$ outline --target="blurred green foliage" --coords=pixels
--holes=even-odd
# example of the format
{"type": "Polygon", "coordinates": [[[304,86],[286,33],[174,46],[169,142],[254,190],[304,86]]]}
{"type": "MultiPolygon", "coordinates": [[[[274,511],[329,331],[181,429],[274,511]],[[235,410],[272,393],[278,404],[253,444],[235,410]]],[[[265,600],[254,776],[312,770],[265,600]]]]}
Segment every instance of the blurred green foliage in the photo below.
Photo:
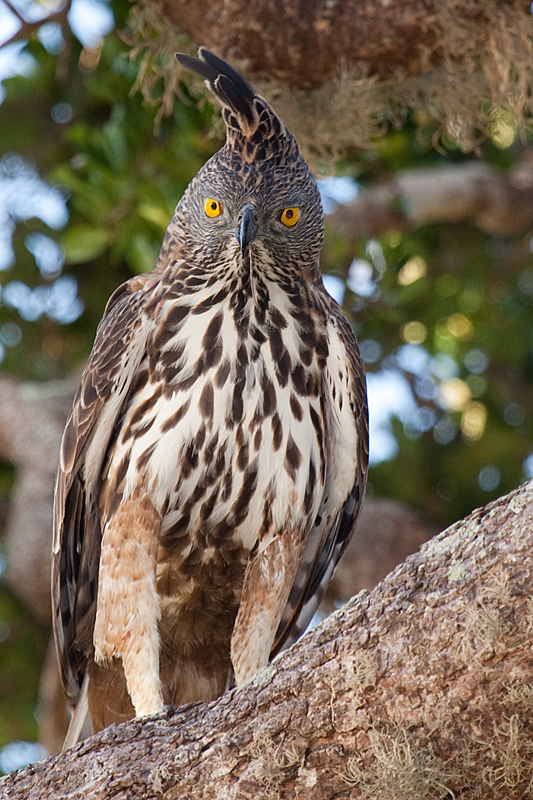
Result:
{"type": "MultiPolygon", "coordinates": [[[[370,375],[383,369],[403,372],[423,413],[416,412],[392,426],[398,446],[396,457],[373,466],[370,475],[370,490],[379,496],[398,497],[443,527],[517,486],[526,477],[524,461],[532,453],[533,366],[533,258],[530,247],[530,234],[511,240],[495,240],[468,223],[432,226],[404,235],[383,236],[379,243],[387,266],[382,278],[374,267],[377,288],[370,297],[361,298],[347,290],[344,307],[351,317],[361,343],[378,343],[380,356],[366,366],[370,375]],[[426,273],[408,286],[398,283],[402,268],[416,258],[426,265],[426,273]],[[500,473],[491,491],[480,486],[480,473],[487,465],[500,473]],[[422,327],[421,338],[413,337],[415,344],[409,342],[410,326],[422,327]],[[447,403],[442,401],[442,392],[453,394],[447,403]]],[[[364,242],[352,255],[373,264],[364,242]]]]}
{"type": "MultiPolygon", "coordinates": [[[[155,126],[156,111],[133,90],[140,63],[127,57],[128,48],[115,31],[106,36],[101,50],[87,50],[72,37],[68,53],[52,54],[35,38],[24,47],[32,69],[4,82],[6,94],[0,110],[0,183],[20,165],[20,156],[65,197],[69,219],[64,227],[50,226],[37,216],[12,215],[14,262],[0,274],[4,300],[0,306],[0,342],[4,350],[3,369],[24,380],[62,378],[83,363],[91,348],[96,327],[111,291],[132,274],[152,269],[172,211],[189,181],[221,143],[212,137],[211,108],[192,99],[184,86],[171,116],[155,126]],[[37,233],[59,244],[64,260],[44,270],[30,244],[37,233]],[[58,59],[67,60],[64,81],[57,78],[58,59]]],[[[443,526],[515,487],[525,477],[524,461],[532,452],[533,366],[533,258],[529,233],[507,240],[490,237],[468,223],[435,225],[404,234],[392,231],[375,242],[362,242],[355,248],[327,232],[323,258],[324,271],[344,278],[358,264],[369,277],[365,293],[350,279],[343,303],[366,353],[370,376],[386,371],[404,380],[418,407],[389,424],[396,452],[371,468],[369,494],[400,499],[443,526]]],[[[39,672],[48,636],[0,584],[0,747],[9,740],[36,736],[35,709],[39,672]]],[[[434,149],[435,122],[413,118],[401,131],[391,131],[369,152],[356,152],[338,168],[365,187],[387,179],[403,168],[459,163],[468,158],[442,136],[434,149]]],[[[510,168],[521,156],[523,143],[501,148],[489,140],[480,147],[482,157],[501,170],[510,168]]],[[[125,0],[111,0],[115,18],[122,24],[129,8],[125,0]]],[[[0,474],[3,497],[9,490],[13,472],[7,466],[0,474]]]]}
{"type": "Polygon", "coordinates": [[[49,640],[49,631],[38,625],[25,609],[1,583],[0,585],[0,749],[11,741],[20,740],[35,741],[38,736],[37,709],[37,695],[39,679],[49,640]]]}
{"type": "Polygon", "coordinates": [[[5,302],[1,308],[2,320],[14,321],[22,330],[21,342],[5,351],[4,367],[23,378],[40,379],[62,377],[85,359],[91,348],[93,335],[107,300],[115,287],[135,273],[151,270],[176,203],[194,174],[218,146],[209,136],[211,108],[200,111],[196,102],[176,102],[173,118],[163,119],[156,134],[154,127],[156,109],[147,105],[138,93],[130,94],[139,65],[127,58],[127,48],[116,33],[108,35],[92,69],[81,68],[85,50],[73,39],[69,58],[68,81],[58,82],[54,76],[58,58],[48,53],[37,40],[25,47],[36,63],[30,77],[19,76],[5,81],[6,97],[0,109],[3,122],[0,137],[2,153],[18,152],[33,163],[42,177],[59,188],[67,200],[69,218],[66,228],[57,232],[35,217],[18,222],[13,238],[15,264],[1,275],[4,287],[15,279],[34,289],[53,285],[59,275],[42,276],[27,245],[28,235],[38,232],[58,241],[66,262],[61,275],[74,277],[85,309],[81,317],[67,326],[44,313],[37,319],[29,319],[5,302]],[[12,129],[11,120],[23,121],[19,131],[12,129]],[[64,115],[68,122],[54,121],[64,115]]]}

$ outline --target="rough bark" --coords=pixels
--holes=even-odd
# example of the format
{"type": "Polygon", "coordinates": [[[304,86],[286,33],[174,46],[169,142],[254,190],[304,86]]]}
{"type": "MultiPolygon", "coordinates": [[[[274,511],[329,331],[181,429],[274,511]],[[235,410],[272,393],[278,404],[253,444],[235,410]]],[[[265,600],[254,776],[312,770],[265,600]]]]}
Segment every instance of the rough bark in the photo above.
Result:
{"type": "MultiPolygon", "coordinates": [[[[453,54],[460,58],[466,51],[478,53],[484,49],[494,27],[494,8],[484,0],[448,3],[438,0],[403,0],[399,3],[380,0],[214,0],[146,0],[146,4],[157,8],[163,17],[196,42],[206,45],[230,60],[249,60],[251,74],[264,74],[293,86],[305,89],[317,88],[338,74],[339,69],[361,64],[368,75],[386,79],[399,68],[407,75],[418,74],[453,54]],[[450,25],[457,26],[461,35],[450,38],[450,25]]],[[[529,13],[529,0],[511,0],[506,6],[529,13]]]]}
{"type": "Polygon", "coordinates": [[[391,229],[402,231],[413,229],[429,224],[470,220],[482,230],[493,235],[507,236],[526,231],[533,223],[533,150],[525,151],[516,167],[508,174],[500,173],[482,161],[429,169],[408,170],[398,174],[394,179],[362,192],[351,204],[340,206],[326,221],[330,229],[351,241],[367,237],[376,237],[391,229]]]}
{"type": "Polygon", "coordinates": [[[345,603],[354,595],[363,590],[370,590],[409,555],[417,551],[419,547],[438,532],[438,528],[401,503],[393,500],[376,498],[365,502],[354,533],[346,550],[336,569],[328,587],[326,599],[329,603],[326,608],[331,611],[345,603]]]}
{"type": "Polygon", "coordinates": [[[408,559],[370,593],[362,593],[280,657],[250,683],[207,705],[190,705],[153,718],[113,726],[66,753],[7,776],[0,784],[0,797],[12,800],[133,798],[198,799],[293,798],[345,800],[356,797],[416,800],[460,797],[464,800],[523,800],[533,795],[530,765],[533,748],[532,632],[533,628],[533,482],[451,526],[408,559]]]}

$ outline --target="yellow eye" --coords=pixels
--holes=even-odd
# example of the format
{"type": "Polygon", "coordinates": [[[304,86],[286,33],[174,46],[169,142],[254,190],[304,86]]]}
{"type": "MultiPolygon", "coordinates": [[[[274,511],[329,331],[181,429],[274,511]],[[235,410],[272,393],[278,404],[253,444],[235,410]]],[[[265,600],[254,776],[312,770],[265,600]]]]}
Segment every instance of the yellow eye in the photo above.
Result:
{"type": "Polygon", "coordinates": [[[297,222],[299,218],[300,213],[298,207],[293,207],[284,209],[281,214],[280,219],[283,224],[289,227],[294,226],[297,222]]]}
{"type": "Polygon", "coordinates": [[[218,216],[222,211],[222,207],[220,203],[212,198],[208,198],[205,202],[205,212],[209,217],[213,218],[218,216]]]}

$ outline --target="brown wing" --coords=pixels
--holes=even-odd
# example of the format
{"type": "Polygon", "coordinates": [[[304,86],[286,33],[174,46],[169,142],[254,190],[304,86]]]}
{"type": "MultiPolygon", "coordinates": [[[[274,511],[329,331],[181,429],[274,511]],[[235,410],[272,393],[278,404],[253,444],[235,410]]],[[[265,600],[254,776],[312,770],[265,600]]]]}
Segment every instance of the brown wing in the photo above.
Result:
{"type": "MultiPolygon", "coordinates": [[[[368,413],[365,369],[353,330],[336,304],[327,298],[331,321],[345,349],[345,360],[348,376],[348,401],[352,423],[357,431],[357,442],[351,467],[354,474],[353,485],[341,507],[328,519],[326,496],[314,527],[309,536],[272,649],[271,657],[292,644],[303,634],[317,609],[334,571],[354,531],[364,496],[368,467],[368,413]]],[[[338,480],[338,465],[328,464],[328,477],[327,484],[332,485],[338,480]]],[[[326,436],[331,433],[326,426],[326,436]]]]}
{"type": "Polygon", "coordinates": [[[78,649],[77,640],[84,627],[94,625],[94,611],[99,569],[101,533],[98,506],[98,495],[101,470],[110,437],[125,402],[138,365],[144,354],[150,321],[143,309],[146,299],[146,286],[151,276],[138,276],[119,287],[108,302],[104,316],[98,328],[94,346],[75,397],[72,410],[67,421],[62,441],[54,504],[54,539],[52,559],[52,604],[54,631],[63,685],[70,705],[75,708],[85,671],[87,654],[78,649]]]}

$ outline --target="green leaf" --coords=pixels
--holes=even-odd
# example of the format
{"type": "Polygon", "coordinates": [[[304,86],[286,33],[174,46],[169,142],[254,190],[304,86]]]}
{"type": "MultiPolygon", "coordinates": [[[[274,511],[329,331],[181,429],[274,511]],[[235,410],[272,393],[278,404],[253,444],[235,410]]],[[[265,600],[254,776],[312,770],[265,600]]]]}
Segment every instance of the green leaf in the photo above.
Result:
{"type": "Polygon", "coordinates": [[[159,246],[154,246],[147,236],[141,233],[134,235],[131,241],[131,247],[128,256],[129,262],[137,274],[152,271],[159,253],[159,246]]]}
{"type": "Polygon", "coordinates": [[[154,224],[163,231],[167,229],[170,219],[168,212],[166,209],[146,203],[143,203],[138,206],[137,211],[140,217],[154,224]]]}
{"type": "Polygon", "coordinates": [[[65,254],[67,262],[73,264],[90,261],[101,255],[112,243],[111,231],[100,228],[95,228],[91,226],[82,224],[78,224],[67,229],[60,240],[60,244],[65,254]]]}

